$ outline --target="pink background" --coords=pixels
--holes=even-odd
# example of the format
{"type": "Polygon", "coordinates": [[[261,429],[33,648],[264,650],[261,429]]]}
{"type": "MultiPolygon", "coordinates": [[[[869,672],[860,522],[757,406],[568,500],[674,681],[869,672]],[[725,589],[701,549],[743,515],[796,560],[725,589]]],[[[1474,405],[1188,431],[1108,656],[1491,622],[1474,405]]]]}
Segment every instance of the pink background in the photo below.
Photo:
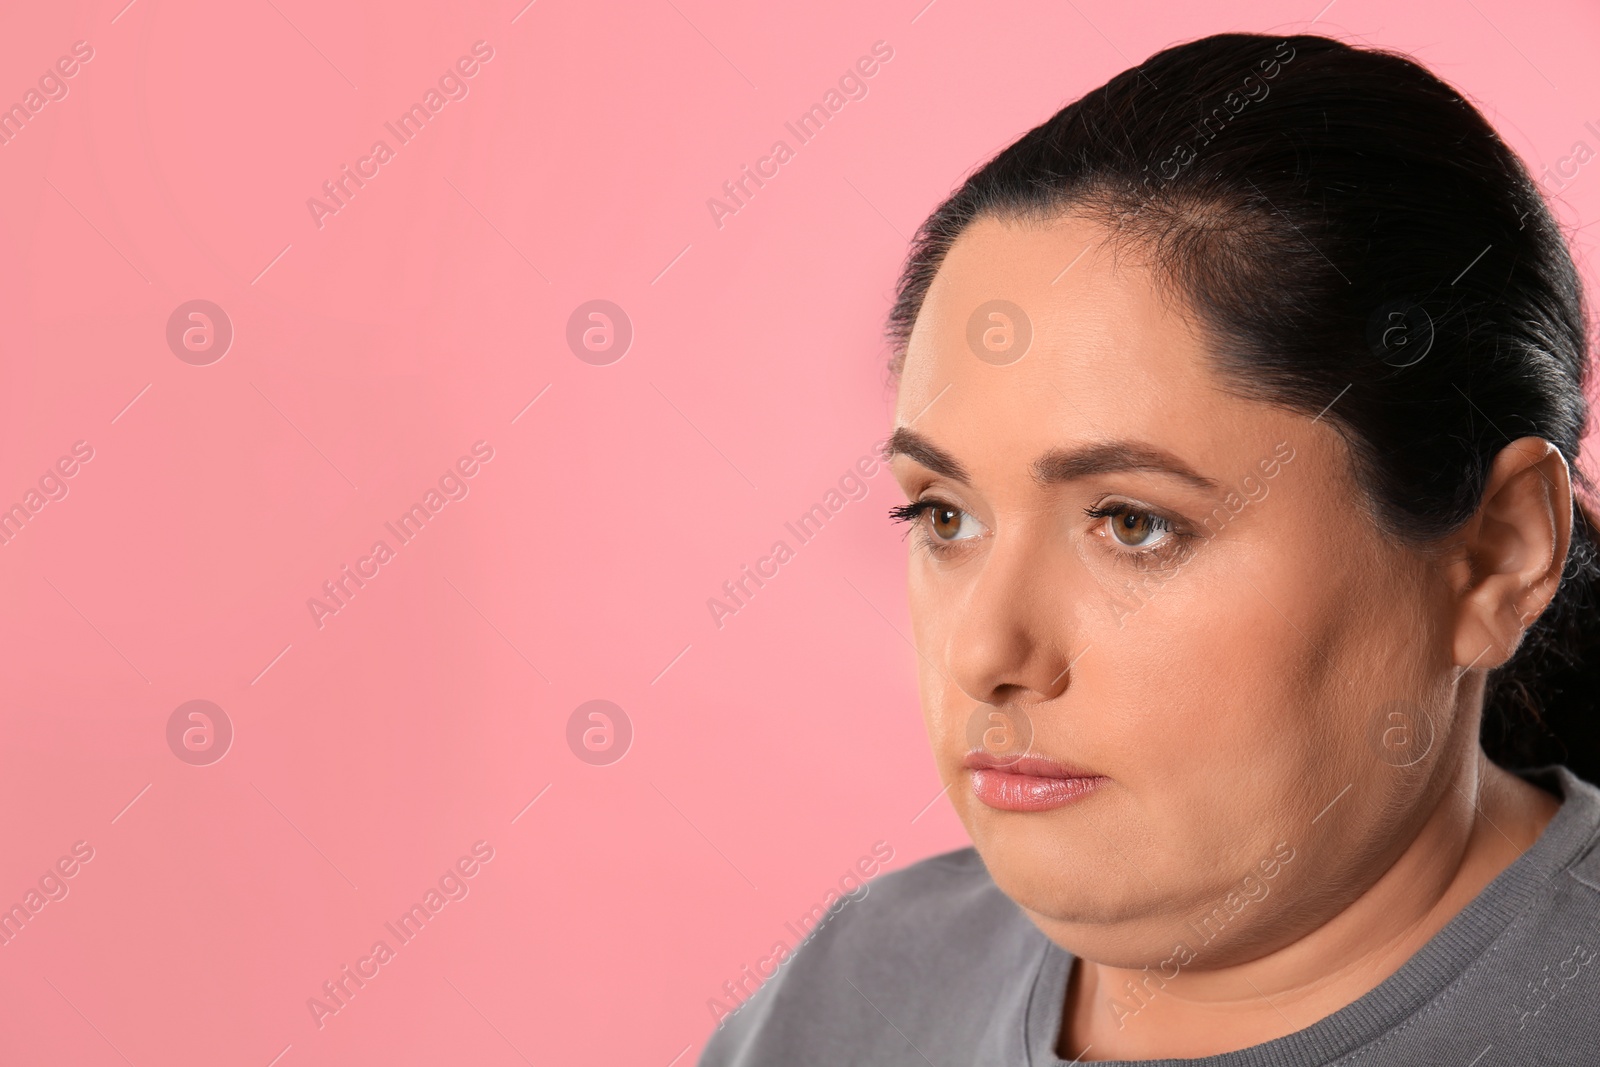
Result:
{"type": "MultiPolygon", "coordinates": [[[[4,376],[0,389],[0,508],[19,503],[79,440],[94,453],[0,550],[4,707],[0,908],[18,903],[79,840],[94,854],[0,951],[0,1060],[84,1064],[693,1063],[713,1025],[708,1006],[881,841],[896,867],[966,843],[931,767],[917,705],[892,478],[880,469],[808,545],[784,529],[836,485],[890,425],[880,326],[908,234],[962,175],[1057,107],[1163,46],[1216,31],[1319,32],[1408,50],[1478,100],[1536,171],[1600,140],[1600,14],[1591,3],[1337,1],[1252,4],[812,2],[788,8],[691,0],[443,4],[114,0],[8,5],[0,46],[0,105],[22,98],[81,39],[94,54],[0,151],[4,376]],[[305,202],[350,164],[480,39],[494,56],[339,212],[316,223],[305,202]],[[358,959],[477,840],[495,856],[320,1029],[306,1001],[358,959]],[[565,342],[568,315],[592,298],[620,304],[635,329],[625,357],[604,367],[578,360],[565,342]],[[223,359],[200,367],[176,358],[164,335],[174,308],[195,298],[221,305],[236,334],[223,359]],[[195,698],[220,705],[237,733],[221,761],[190,766],[168,748],[168,717],[195,698]],[[592,698],[619,704],[635,734],[620,762],[589,766],[567,746],[567,718],[592,698]],[[880,39],[894,52],[815,140],[799,147],[785,128],[880,39]],[[384,530],[481,439],[494,455],[409,545],[384,530]],[[796,154],[720,228],[705,202],[782,137],[796,154]],[[306,602],[382,537],[396,555],[319,628],[306,602]],[[783,538],[797,551],[736,615],[714,624],[706,602],[783,538]]],[[[1570,227],[1600,216],[1600,163],[1566,179],[1559,210],[1570,227]]],[[[1595,231],[1575,238],[1592,286],[1595,231]]]]}

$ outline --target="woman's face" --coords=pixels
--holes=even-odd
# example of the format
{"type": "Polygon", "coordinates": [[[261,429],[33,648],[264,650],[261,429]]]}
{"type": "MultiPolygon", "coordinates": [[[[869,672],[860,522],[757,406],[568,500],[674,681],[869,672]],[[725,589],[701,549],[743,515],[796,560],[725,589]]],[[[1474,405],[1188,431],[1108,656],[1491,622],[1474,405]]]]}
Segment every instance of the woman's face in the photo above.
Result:
{"type": "Polygon", "coordinates": [[[910,602],[926,725],[947,793],[997,884],[1062,945],[1106,964],[1136,967],[1167,956],[1192,922],[1232,928],[1198,967],[1286,943],[1327,920],[1386,870],[1446,781],[1439,771],[1477,737],[1457,711],[1448,590],[1427,560],[1376,532],[1357,493],[1344,443],[1327,421],[1229,395],[1206,362],[1204,341],[1184,311],[1160,299],[1147,272],[1125,254],[1114,268],[1100,224],[1071,216],[1045,225],[979,219],[955,242],[932,284],[909,340],[895,416],[892,469],[909,501],[938,501],[911,522],[910,602]],[[1025,753],[1095,777],[1074,782],[1025,753]],[[974,770],[964,762],[975,749],[996,766],[974,770]]]}

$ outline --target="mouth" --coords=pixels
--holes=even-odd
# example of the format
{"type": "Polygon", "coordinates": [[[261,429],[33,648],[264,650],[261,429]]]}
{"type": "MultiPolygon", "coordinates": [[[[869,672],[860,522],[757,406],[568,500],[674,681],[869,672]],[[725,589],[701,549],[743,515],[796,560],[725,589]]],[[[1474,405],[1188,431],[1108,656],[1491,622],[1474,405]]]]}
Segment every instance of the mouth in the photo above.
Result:
{"type": "Polygon", "coordinates": [[[969,753],[962,762],[971,773],[972,793],[984,804],[1000,811],[1033,812],[1057,809],[1085,797],[1110,780],[1105,776],[1043,757],[1030,755],[1004,759],[980,750],[969,753]]]}

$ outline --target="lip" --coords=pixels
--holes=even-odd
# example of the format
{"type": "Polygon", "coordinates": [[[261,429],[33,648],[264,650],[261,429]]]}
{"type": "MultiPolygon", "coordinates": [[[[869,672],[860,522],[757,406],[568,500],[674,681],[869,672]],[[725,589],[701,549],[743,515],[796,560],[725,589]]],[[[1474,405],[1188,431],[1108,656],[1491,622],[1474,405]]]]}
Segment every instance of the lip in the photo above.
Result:
{"type": "Polygon", "coordinates": [[[962,762],[971,773],[973,794],[983,803],[998,810],[1021,812],[1033,812],[1057,809],[1089,795],[1110,779],[1105,776],[1044,757],[1030,755],[1012,759],[999,758],[981,750],[969,753],[962,762]]]}

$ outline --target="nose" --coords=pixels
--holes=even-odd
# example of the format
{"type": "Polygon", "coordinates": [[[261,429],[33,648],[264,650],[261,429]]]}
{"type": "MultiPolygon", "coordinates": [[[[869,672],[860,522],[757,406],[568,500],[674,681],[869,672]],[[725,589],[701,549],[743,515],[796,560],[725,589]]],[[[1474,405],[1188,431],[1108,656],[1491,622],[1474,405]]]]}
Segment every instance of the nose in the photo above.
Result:
{"type": "Polygon", "coordinates": [[[949,676],[969,699],[994,705],[1037,703],[1054,699],[1070,685],[1071,652],[1076,641],[1071,570],[1079,564],[1071,553],[1052,552],[1025,535],[999,532],[963,596],[939,600],[937,610],[951,612],[945,621],[942,657],[949,676]]]}

